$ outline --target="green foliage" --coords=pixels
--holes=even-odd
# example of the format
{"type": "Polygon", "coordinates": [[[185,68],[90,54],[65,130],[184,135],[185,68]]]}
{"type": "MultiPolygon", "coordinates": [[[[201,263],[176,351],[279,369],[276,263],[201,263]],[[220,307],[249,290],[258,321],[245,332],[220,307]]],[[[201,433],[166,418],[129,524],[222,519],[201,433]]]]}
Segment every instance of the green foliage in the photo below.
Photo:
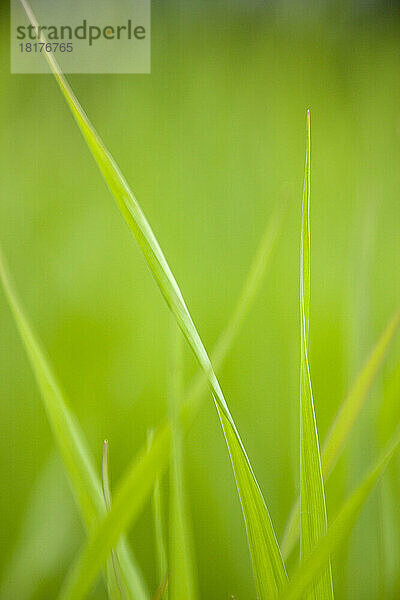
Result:
{"type": "MultiPolygon", "coordinates": [[[[148,222],[122,174],[92,126],[67,82],[61,73],[53,56],[46,52],[46,56],[53,73],[83,135],[129,227],[134,234],[163,295],[196,358],[207,377],[214,399],[229,450],[245,521],[257,590],[261,598],[277,594],[286,579],[285,569],[267,508],[234,422],[207,353],[191,317],[177,283],[148,222]]],[[[111,534],[107,530],[107,520],[111,521],[110,515],[117,509],[113,507],[84,552],[63,593],[63,598],[80,598],[86,593],[91,582],[91,578],[96,576],[109,550],[106,542],[111,539],[111,534]]],[[[28,15],[33,25],[38,26],[32,13],[28,8],[28,15]]]]}
{"type": "MultiPolygon", "coordinates": [[[[345,538],[376,481],[397,447],[396,439],[327,529],[323,481],[330,475],[357,423],[358,444],[344,458],[358,464],[377,441],[371,433],[378,405],[361,418],[361,410],[383,362],[400,321],[399,310],[382,335],[331,426],[320,456],[309,363],[309,202],[303,206],[301,368],[301,564],[288,583],[265,505],[216,377],[259,287],[280,226],[272,220],[231,320],[208,356],[202,341],[213,338],[218,319],[230,305],[230,294],[240,282],[240,272],[267,198],[280,198],[282,181],[289,181],[288,196],[296,182],[299,146],[298,107],[312,101],[329,142],[321,152],[321,139],[316,131],[316,148],[327,169],[316,163],[317,197],[324,201],[313,206],[315,244],[312,376],[319,425],[326,430],[349,372],[358,361],[357,353],[396,298],[398,278],[386,256],[395,255],[395,201],[397,144],[389,138],[395,136],[398,98],[392,85],[390,101],[379,94],[391,85],[396,66],[392,58],[395,41],[385,40],[375,67],[364,38],[348,45],[319,41],[317,65],[308,59],[316,41],[306,32],[301,42],[278,26],[260,23],[240,77],[235,75],[239,37],[236,22],[228,36],[221,30],[217,46],[192,45],[189,19],[177,44],[171,37],[165,57],[175,65],[176,81],[171,82],[171,71],[160,67],[160,53],[155,44],[156,77],[136,79],[132,94],[124,78],[110,78],[106,86],[95,77],[73,81],[89,104],[96,93],[93,113],[127,162],[136,169],[136,185],[148,198],[148,207],[189,290],[207,278],[204,298],[191,292],[202,333],[200,337],[158,243],[119,170],[98,137],[51,56],[46,57],[85,138],[172,311],[201,367],[187,389],[178,383],[169,394],[169,415],[154,432],[152,442],[131,461],[111,501],[108,478],[108,454],[104,455],[102,508],[96,509],[100,480],[91,467],[96,490],[85,490],[87,472],[78,460],[85,443],[78,424],[55,411],[50,418],[67,438],[58,445],[77,448],[77,481],[71,483],[82,511],[93,515],[81,561],[66,586],[73,600],[88,591],[105,563],[110,597],[120,600],[123,578],[138,576],[125,541],[121,540],[152,495],[158,574],[152,585],[156,600],[167,597],[167,571],[173,573],[170,595],[190,597],[197,595],[185,483],[196,500],[197,532],[206,522],[207,536],[196,536],[196,551],[202,571],[209,566],[209,532],[230,543],[225,554],[201,582],[205,597],[230,592],[239,599],[250,592],[248,566],[235,521],[239,504],[226,498],[223,476],[208,484],[208,471],[224,474],[210,420],[193,433],[207,439],[205,447],[190,449],[208,470],[199,474],[192,463],[193,481],[184,477],[183,439],[211,388],[233,461],[253,555],[258,597],[332,598],[330,560],[345,538]],[[371,256],[351,265],[364,271],[353,315],[347,305],[355,293],[348,273],[341,276],[346,243],[359,244],[358,225],[368,211],[374,216],[366,229],[371,256]],[[162,481],[170,463],[169,553],[167,557],[162,481]],[[376,190],[385,201],[377,210],[373,205],[376,190]],[[329,231],[339,236],[331,253],[329,231]],[[182,252],[181,235],[191,252],[182,252]],[[268,79],[259,65],[269,64],[268,79]],[[185,70],[181,47],[188,51],[185,70]],[[133,108],[127,120],[124,102],[133,108]],[[258,134],[264,141],[253,148],[258,134]],[[354,116],[354,97],[357,101],[357,120],[354,116]],[[357,140],[344,149],[343,141],[357,140]],[[371,88],[371,78],[382,83],[371,88]],[[176,186],[168,177],[178,175],[176,186]],[[379,110],[379,126],[373,126],[379,110]],[[374,235],[380,243],[373,249],[374,235]]],[[[12,193],[4,221],[19,244],[18,213],[21,192],[26,241],[17,252],[26,252],[26,242],[39,263],[45,257],[47,283],[66,298],[64,318],[82,310],[73,329],[61,322],[50,301],[46,305],[48,326],[60,326],[61,343],[52,345],[67,375],[65,382],[82,390],[81,407],[93,434],[119,425],[117,463],[126,462],[126,449],[142,439],[160,407],[165,408],[160,369],[173,347],[162,350],[163,322],[138,270],[131,278],[131,258],[121,261],[124,233],[110,220],[110,236],[104,245],[104,218],[111,216],[102,207],[94,176],[87,167],[88,184],[75,181],[73,132],[59,113],[53,118],[46,77],[39,85],[24,82],[24,94],[29,92],[34,115],[46,101],[47,110],[38,128],[21,116],[21,128],[29,141],[41,134],[51,137],[55,121],[60,128],[63,173],[57,171],[59,156],[36,147],[37,160],[6,158],[5,178],[12,193]],[[105,337],[94,336],[96,364],[95,377],[87,377],[85,347],[70,361],[68,344],[84,337],[77,328],[92,318],[105,337]],[[96,305],[91,299],[105,288],[89,280],[104,277],[118,301],[96,305]],[[85,201],[70,219],[62,212],[63,226],[55,225],[59,210],[84,191],[85,201]],[[150,336],[135,335],[150,323],[161,337],[156,348],[150,336]],[[14,181],[21,162],[26,188],[14,181]],[[42,200],[35,192],[36,172],[38,189],[48,187],[42,200]],[[127,294],[126,280],[135,281],[127,294]],[[53,189],[45,176],[54,177],[53,189]]],[[[294,494],[297,477],[297,400],[293,380],[297,372],[294,297],[296,282],[293,218],[285,230],[285,242],[277,259],[268,296],[242,340],[242,348],[222,374],[224,387],[236,394],[250,445],[258,460],[263,486],[271,499],[272,514],[281,524],[294,494]]],[[[368,513],[370,530],[383,538],[371,547],[371,565],[377,555],[381,592],[394,597],[397,592],[386,589],[385,556],[389,551],[394,568],[398,557],[396,491],[390,488],[394,500],[391,514],[384,514],[392,536],[388,541],[380,514],[368,513]]],[[[300,534],[300,500],[294,505],[281,548],[285,557],[291,552],[300,534]]],[[[4,447],[21,445],[20,455],[26,454],[21,411],[18,437],[3,402],[4,447]]],[[[379,597],[362,579],[372,578],[367,565],[347,579],[354,597],[379,597]]],[[[399,387],[393,375],[399,369],[389,362],[382,382],[393,381],[392,397],[383,394],[386,413],[393,416],[399,387]]],[[[19,548],[18,568],[9,572],[16,577],[27,560],[27,576],[19,589],[26,590],[36,564],[19,548]]],[[[345,485],[338,471],[339,484],[330,487],[330,507],[341,505],[345,485]]],[[[346,559],[339,555],[340,567],[335,571],[336,595],[342,597],[346,559]]],[[[150,541],[141,536],[143,567],[151,574],[150,541]]],[[[28,381],[10,394],[30,406],[28,381]]],[[[24,259],[27,289],[37,281],[24,259]]],[[[28,477],[11,492],[20,495],[29,485],[28,477]]],[[[305,193],[308,199],[310,169],[308,152],[305,193]]],[[[385,436],[393,419],[387,420],[378,434],[385,436]]],[[[361,557],[365,549],[358,540],[353,546],[361,557]]],[[[138,529],[148,526],[149,514],[145,513],[138,529]]],[[[47,524],[46,506],[43,502],[42,521],[47,524]]],[[[23,531],[28,548],[36,548],[23,531]]],[[[53,590],[59,585],[51,573],[53,590]]],[[[15,141],[22,135],[15,126],[15,141]]]]}
{"type": "MultiPolygon", "coordinates": [[[[83,434],[64,397],[63,393],[45,353],[31,327],[25,315],[16,293],[3,256],[0,251],[0,276],[7,298],[33,370],[39,388],[50,425],[55,439],[59,447],[75,498],[89,532],[93,532],[104,517],[105,509],[100,481],[96,474],[94,461],[83,434]]],[[[146,599],[146,592],[141,578],[130,554],[125,540],[121,540],[117,551],[121,556],[121,564],[127,584],[133,595],[139,598],[146,599]]]]}
{"type": "MultiPolygon", "coordinates": [[[[54,74],[79,126],[108,185],[117,202],[126,221],[136,238],[166,301],[169,306],[198,361],[207,376],[214,398],[230,453],[243,510],[253,564],[256,586],[261,597],[267,597],[266,594],[276,594],[286,579],[285,570],[267,509],[245,451],[206,351],[184,301],[176,281],[145,217],[122,175],[92,127],[64,78],[58,71],[54,70],[54,74]]],[[[104,558],[107,536],[107,517],[80,560],[76,573],[71,578],[64,597],[82,597],[101,565],[104,558]]],[[[109,515],[115,510],[115,503],[109,515]]]]}
{"type": "MultiPolygon", "coordinates": [[[[389,322],[357,377],[348,395],[342,404],[322,447],[321,457],[324,480],[328,479],[338,460],[351,433],[377,375],[400,324],[400,310],[399,308],[389,322]]],[[[283,555],[287,557],[292,551],[299,536],[300,514],[300,504],[298,499],[294,504],[286,527],[281,546],[283,555]]]]}
{"type": "Polygon", "coordinates": [[[398,430],[392,438],[383,454],[370,469],[360,484],[344,504],[325,534],[319,541],[310,554],[302,563],[281,596],[282,600],[297,600],[304,597],[304,595],[319,578],[329,563],[331,555],[339,548],[343,541],[350,533],[363,506],[378,480],[400,447],[400,434],[398,430]]]}
{"type": "Polygon", "coordinates": [[[190,600],[194,600],[198,597],[195,567],[195,563],[189,514],[185,490],[183,433],[180,422],[179,413],[183,395],[183,360],[182,337],[174,322],[172,333],[172,339],[170,347],[170,360],[168,400],[172,439],[172,452],[170,474],[170,561],[169,580],[169,600],[179,600],[183,598],[190,600]]]}
{"type": "MultiPolygon", "coordinates": [[[[161,480],[158,476],[155,481],[152,497],[152,507],[155,536],[155,544],[157,560],[157,572],[159,585],[162,589],[163,584],[168,585],[168,568],[167,549],[164,520],[164,505],[162,491],[161,480]]],[[[148,444],[149,452],[152,451],[153,432],[151,430],[148,435],[148,444]]],[[[168,593],[166,588],[164,595],[165,600],[168,593]]]]}

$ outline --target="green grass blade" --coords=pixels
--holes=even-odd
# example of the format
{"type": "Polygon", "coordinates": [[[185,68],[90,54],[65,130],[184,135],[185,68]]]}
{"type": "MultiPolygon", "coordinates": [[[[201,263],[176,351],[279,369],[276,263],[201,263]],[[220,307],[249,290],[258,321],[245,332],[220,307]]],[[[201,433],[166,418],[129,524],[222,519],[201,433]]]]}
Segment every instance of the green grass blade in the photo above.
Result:
{"type": "MultiPolygon", "coordinates": [[[[158,580],[160,586],[163,582],[168,580],[168,565],[166,544],[163,520],[163,505],[161,485],[160,478],[157,478],[155,483],[152,500],[153,512],[153,519],[155,527],[156,548],[158,571],[158,580]]],[[[168,597],[167,589],[164,594],[164,598],[168,597]]]]}
{"type": "Polygon", "coordinates": [[[385,357],[391,342],[400,324],[400,307],[387,326],[369,358],[364,368],[361,372],[348,396],[342,406],[328,434],[323,446],[323,458],[324,472],[327,478],[332,471],[342,451],[350,432],[354,425],[367,396],[369,390],[385,357]]]}
{"type": "MultiPolygon", "coordinates": [[[[340,408],[323,445],[321,455],[323,476],[326,482],[343,451],[345,445],[355,424],[378,372],[386,356],[392,341],[400,326],[400,307],[390,320],[356,379],[349,393],[340,408]]],[[[281,546],[283,554],[286,558],[290,555],[299,537],[300,515],[300,503],[298,498],[293,507],[286,527],[281,546]]]]}
{"type": "Polygon", "coordinates": [[[172,452],[170,474],[170,561],[169,584],[169,600],[194,600],[198,597],[193,546],[184,481],[184,460],[183,437],[179,416],[179,410],[182,402],[183,392],[183,374],[182,337],[174,321],[173,326],[171,346],[171,356],[169,374],[168,404],[172,438],[172,452]]]}
{"type": "MultiPolygon", "coordinates": [[[[110,600],[127,600],[127,594],[124,583],[118,558],[117,552],[113,549],[111,551],[111,556],[108,557],[106,565],[106,581],[108,593],[110,600]]],[[[109,445],[107,440],[105,440],[103,445],[102,466],[102,484],[103,494],[106,510],[109,511],[111,507],[111,492],[109,472],[109,445]]]]}
{"type": "MultiPolygon", "coordinates": [[[[310,287],[310,148],[311,144],[310,125],[310,112],[307,110],[307,141],[306,164],[303,200],[300,260],[301,264],[300,277],[301,348],[301,378],[300,401],[300,486],[301,490],[300,497],[301,512],[300,527],[300,543],[302,560],[307,557],[321,538],[325,535],[327,528],[327,520],[324,489],[317,431],[308,358],[310,287]]],[[[320,580],[315,583],[308,597],[314,600],[328,600],[333,597],[333,588],[330,563],[321,575],[320,580]]]]}
{"type": "MultiPolygon", "coordinates": [[[[236,428],[208,356],[190,315],[177,284],[150,227],[134,197],[114,162],[89,124],[87,119],[61,74],[55,74],[62,90],[71,107],[77,122],[118,204],[125,219],[135,236],[155,278],[166,300],[200,365],[207,375],[219,413],[232,460],[248,533],[249,544],[253,562],[253,568],[258,591],[261,598],[267,597],[265,593],[274,594],[279,590],[286,578],[285,570],[267,509],[236,428]],[[258,523],[249,523],[249,519],[257,519],[258,523]],[[257,510],[253,510],[254,502],[258,505],[257,510]]],[[[76,578],[76,582],[66,597],[77,598],[86,592],[89,584],[87,576],[87,565],[82,561],[79,568],[81,575],[76,578]]],[[[98,546],[98,555],[105,550],[98,546]]]]}
{"type": "Polygon", "coordinates": [[[115,492],[111,509],[99,527],[89,539],[75,568],[71,573],[61,595],[62,598],[73,598],[77,600],[84,597],[105,561],[110,551],[116,544],[122,532],[126,530],[131,520],[132,515],[136,515],[150,497],[157,476],[161,476],[167,466],[167,458],[171,439],[170,430],[167,426],[155,433],[150,451],[145,447],[136,460],[134,469],[130,470],[129,477],[125,477],[122,483],[115,492]]]}
{"type": "Polygon", "coordinates": [[[400,434],[399,429],[393,437],[382,457],[374,464],[361,483],[345,503],[328,529],[326,535],[322,538],[309,556],[300,566],[281,596],[281,600],[296,600],[304,598],[304,595],[327,567],[331,556],[349,534],[366,500],[380,477],[393,457],[400,447],[400,434]]]}
{"type": "Polygon", "coordinates": [[[55,580],[61,575],[63,566],[70,563],[77,546],[79,534],[79,524],[76,517],[74,502],[71,498],[67,477],[63,478],[63,468],[58,453],[53,451],[42,467],[36,480],[30,487],[24,512],[20,523],[15,523],[17,542],[14,548],[12,540],[7,541],[7,550],[1,575],[0,600],[31,600],[39,597],[39,593],[44,581],[55,580]]]}
{"type": "MultiPolygon", "coordinates": [[[[39,388],[49,422],[60,451],[71,485],[77,504],[80,509],[86,526],[89,532],[93,530],[104,516],[105,510],[100,481],[96,473],[94,460],[78,423],[68,407],[62,391],[45,353],[31,327],[25,315],[16,293],[3,256],[0,250],[0,276],[6,296],[13,314],[39,388]]],[[[131,586],[132,593],[138,598],[145,600],[148,596],[141,577],[123,539],[119,549],[123,558],[124,573],[131,586]]]]}
{"type": "MultiPolygon", "coordinates": [[[[154,486],[152,497],[152,507],[155,536],[155,543],[157,559],[157,572],[159,585],[168,580],[168,569],[167,548],[164,521],[164,505],[160,477],[157,477],[154,486]]],[[[148,436],[148,444],[149,452],[151,452],[152,441],[155,433],[151,431],[148,436]]],[[[164,597],[167,598],[167,591],[165,591],[164,597]]]]}
{"type": "MultiPolygon", "coordinates": [[[[257,590],[260,598],[270,597],[277,594],[286,580],[286,573],[267,508],[254,474],[207,353],[184,301],[182,294],[148,222],[135,198],[114,161],[92,126],[60,70],[53,56],[44,52],[54,75],[82,133],[128,225],[135,236],[164,297],[197,359],[207,376],[220,417],[232,462],[245,520],[257,590]]],[[[78,566],[65,591],[64,597],[79,598],[85,594],[91,582],[88,576],[89,570],[84,558],[89,554],[92,565],[97,563],[97,569],[101,568],[104,561],[105,541],[101,537],[96,549],[89,550],[95,545],[92,541],[78,566]]],[[[26,2],[22,0],[32,24],[37,27],[37,23],[33,14],[26,2]]],[[[105,524],[114,511],[114,504],[100,531],[102,533],[105,524]]]]}
{"type": "Polygon", "coordinates": [[[89,529],[93,529],[96,523],[105,512],[100,483],[96,473],[93,459],[84,439],[78,424],[64,401],[63,394],[45,354],[27,320],[16,294],[4,257],[0,253],[0,276],[6,296],[14,317],[39,387],[46,412],[70,479],[75,497],[89,529]]]}

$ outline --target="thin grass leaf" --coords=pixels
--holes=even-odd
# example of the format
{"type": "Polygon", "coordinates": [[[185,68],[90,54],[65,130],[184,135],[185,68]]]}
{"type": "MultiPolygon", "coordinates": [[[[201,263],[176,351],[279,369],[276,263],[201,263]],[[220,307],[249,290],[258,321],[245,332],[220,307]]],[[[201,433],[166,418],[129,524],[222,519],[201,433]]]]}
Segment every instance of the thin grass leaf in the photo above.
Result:
{"type": "MultiPolygon", "coordinates": [[[[60,70],[52,54],[44,52],[50,67],[86,141],[129,227],[135,236],[164,297],[195,356],[207,376],[224,432],[231,458],[245,521],[257,591],[260,598],[275,597],[286,581],[286,573],[267,507],[255,477],[248,458],[207,353],[185,303],[181,292],[149,224],[123,176],[92,126],[60,70]]],[[[64,591],[63,597],[77,600],[84,596],[105,559],[110,548],[106,546],[107,526],[115,509],[114,505],[102,525],[85,550],[64,591]]],[[[38,31],[38,24],[26,0],[21,1],[34,28],[38,31]]]]}
{"type": "Polygon", "coordinates": [[[179,410],[182,403],[183,393],[183,364],[182,345],[183,339],[174,321],[173,323],[169,375],[168,404],[172,438],[172,452],[170,474],[170,547],[169,600],[194,600],[198,597],[193,544],[184,484],[184,465],[183,434],[179,417],[179,410]]]}
{"type": "Polygon", "coordinates": [[[304,595],[327,567],[331,556],[340,546],[344,539],[349,535],[366,500],[389,463],[400,447],[400,429],[392,438],[385,451],[378,461],[374,464],[361,483],[345,503],[328,529],[326,535],[322,538],[308,557],[302,563],[286,588],[280,596],[281,600],[296,600],[303,599],[304,595]]]}
{"type": "MultiPolygon", "coordinates": [[[[155,543],[157,559],[157,572],[159,585],[161,585],[164,580],[168,581],[168,571],[167,548],[164,523],[164,506],[161,485],[161,481],[160,477],[157,477],[154,486],[152,497],[152,507],[155,536],[155,543]]],[[[150,430],[148,437],[148,446],[150,453],[154,432],[150,430]]],[[[167,598],[167,592],[165,589],[165,598],[167,598]]]]}
{"type": "MultiPolygon", "coordinates": [[[[303,199],[300,260],[300,302],[301,324],[301,368],[300,401],[300,481],[301,488],[300,499],[301,512],[300,523],[300,536],[301,556],[302,560],[307,557],[321,538],[325,535],[327,528],[327,520],[324,489],[318,439],[308,358],[309,317],[310,295],[310,154],[311,144],[310,121],[310,112],[307,110],[307,140],[306,163],[303,199]]],[[[333,597],[333,587],[330,563],[328,564],[318,580],[310,591],[308,598],[315,600],[328,600],[333,597]]]]}
{"type": "MultiPolygon", "coordinates": [[[[89,532],[94,530],[99,522],[104,518],[105,510],[100,481],[97,475],[93,458],[83,434],[65,399],[64,395],[43,349],[26,318],[7,268],[5,260],[0,249],[0,276],[6,296],[13,314],[39,388],[50,425],[56,442],[59,448],[71,485],[72,490],[86,526],[89,532]]],[[[141,599],[146,600],[148,596],[141,576],[126,543],[123,539],[118,548],[123,564],[122,569],[134,596],[141,599]]]]}
{"type": "MultiPolygon", "coordinates": [[[[369,392],[379,370],[383,363],[393,339],[399,328],[400,322],[400,307],[390,320],[367,360],[361,371],[358,375],[349,393],[340,408],[323,445],[321,456],[323,476],[326,482],[342,453],[348,439],[367,398],[369,392]]],[[[282,552],[285,557],[289,556],[294,548],[299,536],[300,518],[300,503],[298,498],[291,511],[281,545],[282,552]]]]}
{"type": "MultiPolygon", "coordinates": [[[[111,556],[108,557],[106,565],[106,581],[108,593],[110,600],[127,600],[127,592],[125,587],[118,558],[116,551],[112,548],[111,552],[111,556]]],[[[103,494],[106,510],[109,511],[111,507],[111,492],[109,472],[109,445],[107,440],[105,440],[103,445],[102,464],[102,484],[103,494]]]]}
{"type": "Polygon", "coordinates": [[[116,544],[122,532],[126,530],[132,514],[136,515],[148,499],[153,489],[156,477],[161,476],[167,466],[167,461],[165,457],[168,453],[171,438],[169,428],[163,427],[155,434],[150,451],[143,449],[136,461],[134,469],[130,470],[129,477],[125,477],[122,483],[115,492],[111,509],[99,527],[89,539],[77,564],[67,581],[67,585],[62,592],[61,598],[69,597],[78,600],[84,597],[93,582],[106,559],[109,552],[116,544]]]}

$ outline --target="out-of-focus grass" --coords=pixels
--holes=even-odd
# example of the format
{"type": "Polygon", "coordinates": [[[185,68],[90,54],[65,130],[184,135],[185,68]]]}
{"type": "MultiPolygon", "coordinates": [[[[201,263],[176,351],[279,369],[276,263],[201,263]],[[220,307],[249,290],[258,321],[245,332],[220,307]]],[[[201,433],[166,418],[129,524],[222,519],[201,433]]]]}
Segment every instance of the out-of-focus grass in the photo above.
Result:
{"type": "MultiPolygon", "coordinates": [[[[399,90],[396,24],[355,23],[342,28],[338,22],[310,24],[268,14],[246,19],[247,37],[242,21],[203,17],[187,8],[187,20],[178,20],[174,9],[153,7],[153,72],[152,76],[72,77],[71,82],[139,196],[191,303],[191,310],[210,347],[231,309],[262,230],[276,203],[288,197],[288,220],[266,285],[221,377],[280,533],[297,492],[298,442],[294,433],[298,426],[298,199],[303,167],[303,116],[306,105],[313,108],[313,162],[312,323],[310,357],[321,439],[400,296],[400,276],[395,267],[400,250],[398,196],[400,181],[399,90]],[[356,289],[364,259],[360,247],[365,212],[373,204],[374,248],[368,255],[368,274],[356,289]],[[353,331],[356,318],[363,336],[353,331]],[[171,215],[178,219],[172,229],[171,215]]],[[[32,321],[36,323],[94,450],[108,437],[113,449],[113,477],[115,482],[136,450],[144,443],[147,430],[165,416],[165,377],[165,356],[168,343],[168,315],[75,130],[50,77],[8,76],[6,19],[1,24],[1,110],[4,117],[0,145],[2,161],[2,201],[0,205],[0,233],[32,321]]],[[[202,597],[247,597],[251,575],[234,487],[222,442],[210,407],[205,407],[186,447],[187,484],[191,507],[202,597]]],[[[0,319],[3,343],[0,348],[0,472],[6,493],[0,499],[3,520],[0,558],[4,566],[17,541],[16,524],[21,522],[30,490],[53,445],[28,365],[1,296],[0,319]]],[[[345,473],[363,456],[374,458],[380,439],[387,440],[394,418],[386,418],[378,435],[377,426],[380,398],[375,389],[368,400],[357,443],[346,451],[327,487],[328,514],[335,514],[350,483],[345,473]]],[[[153,590],[157,586],[149,510],[131,532],[133,544],[153,590]]],[[[395,341],[381,375],[386,415],[397,415],[399,380],[389,392],[389,377],[398,368],[399,340],[395,341]]],[[[353,572],[353,589],[359,598],[377,598],[379,585],[372,570],[353,572]]],[[[393,506],[389,532],[400,524],[394,486],[384,486],[385,504],[393,506]]],[[[367,522],[360,521],[367,541],[377,538],[380,524],[369,515],[367,522]]],[[[335,589],[343,590],[347,556],[338,556],[335,589]]],[[[59,583],[50,575],[36,597],[50,597],[59,583]]],[[[385,552],[398,553],[398,536],[383,537],[385,552]]],[[[371,563],[379,565],[380,546],[368,544],[371,563]]],[[[352,554],[365,552],[365,546],[351,547],[352,554]]],[[[187,361],[188,376],[194,371],[194,363],[187,361]]]]}

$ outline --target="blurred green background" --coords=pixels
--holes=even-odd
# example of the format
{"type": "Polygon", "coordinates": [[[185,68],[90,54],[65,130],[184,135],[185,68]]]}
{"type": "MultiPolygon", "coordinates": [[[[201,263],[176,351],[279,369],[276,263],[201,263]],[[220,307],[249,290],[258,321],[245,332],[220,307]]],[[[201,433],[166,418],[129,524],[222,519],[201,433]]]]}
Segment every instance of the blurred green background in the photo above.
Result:
{"type": "MultiPolygon", "coordinates": [[[[265,227],[279,203],[288,203],[287,217],[266,277],[250,315],[220,375],[221,382],[269,506],[279,537],[298,489],[299,456],[299,234],[305,143],[305,109],[312,110],[312,185],[311,366],[318,426],[321,440],[360,367],[400,301],[400,20],[396,5],[374,3],[221,2],[152,3],[152,75],[69,77],[73,88],[130,183],[164,249],[208,350],[226,323],[265,227]]],[[[1,183],[0,238],[28,314],[45,345],[100,465],[103,438],[109,438],[114,486],[152,427],[164,417],[170,318],[165,304],[84,143],[51,76],[9,75],[8,6],[1,7],[1,183]]],[[[0,480],[2,600],[53,598],[85,536],[56,452],[33,377],[2,292],[0,296],[0,480]]],[[[242,518],[228,455],[210,397],[186,440],[186,477],[202,599],[255,598],[242,518]]],[[[346,599],[398,598],[400,594],[400,464],[397,458],[366,506],[348,543],[333,561],[336,597],[346,599]]],[[[346,451],[327,486],[328,517],[332,517],[393,430],[400,417],[400,339],[395,340],[346,451]]],[[[146,509],[129,535],[151,591],[157,586],[151,511],[146,509]]],[[[186,379],[190,379],[197,366],[186,352],[186,379]]],[[[106,597],[100,582],[92,598],[106,597]]]]}

